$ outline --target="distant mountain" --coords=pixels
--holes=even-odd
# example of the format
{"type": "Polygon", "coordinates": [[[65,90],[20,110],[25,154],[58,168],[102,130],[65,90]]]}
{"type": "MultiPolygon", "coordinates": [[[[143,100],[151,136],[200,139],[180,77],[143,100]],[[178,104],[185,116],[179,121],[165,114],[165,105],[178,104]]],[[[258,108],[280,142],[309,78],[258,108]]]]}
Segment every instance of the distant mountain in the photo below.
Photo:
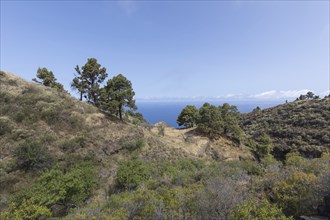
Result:
{"type": "Polygon", "coordinates": [[[330,151],[330,97],[326,97],[322,99],[304,100],[287,103],[263,110],[256,110],[250,113],[243,114],[240,124],[248,137],[256,138],[259,134],[264,133],[268,134],[272,138],[274,147],[273,153],[276,158],[282,158],[282,160],[287,152],[298,151],[308,158],[319,157],[323,151],[330,151]]]}

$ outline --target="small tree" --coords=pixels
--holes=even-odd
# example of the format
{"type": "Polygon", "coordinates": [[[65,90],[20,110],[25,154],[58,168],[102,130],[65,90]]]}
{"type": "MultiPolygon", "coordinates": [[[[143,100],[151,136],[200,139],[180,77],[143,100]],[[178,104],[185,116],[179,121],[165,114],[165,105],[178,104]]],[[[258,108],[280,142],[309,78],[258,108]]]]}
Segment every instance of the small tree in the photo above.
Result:
{"type": "Polygon", "coordinates": [[[80,92],[81,100],[84,93],[85,95],[86,93],[85,97],[87,101],[92,103],[97,106],[99,105],[100,87],[100,85],[105,79],[108,75],[106,72],[106,68],[102,67],[101,69],[101,65],[97,63],[97,59],[93,58],[89,58],[84,66],[80,69],[78,65],[76,66],[75,70],[77,71],[78,75],[78,76],[74,78],[73,82],[71,84],[72,88],[76,89],[80,92]]]}
{"type": "Polygon", "coordinates": [[[184,126],[185,128],[189,128],[195,126],[198,118],[198,111],[196,107],[192,105],[187,105],[181,112],[177,119],[177,124],[180,126],[184,126]]]}
{"type": "Polygon", "coordinates": [[[212,138],[215,138],[224,133],[224,122],[219,109],[215,106],[208,103],[206,103],[200,108],[199,113],[199,117],[197,125],[198,129],[203,133],[207,135],[212,138]]]}
{"type": "Polygon", "coordinates": [[[82,101],[83,96],[87,91],[88,86],[87,82],[84,78],[80,69],[78,65],[77,65],[75,69],[78,75],[75,77],[71,83],[71,87],[73,90],[77,90],[80,94],[80,101],[82,101]]]}
{"type": "Polygon", "coordinates": [[[307,91],[306,98],[309,99],[313,99],[314,97],[314,93],[310,91],[308,93],[307,91]]]}
{"type": "Polygon", "coordinates": [[[224,122],[224,134],[228,136],[236,139],[239,141],[241,138],[243,132],[238,123],[238,120],[240,116],[240,114],[238,111],[237,107],[233,105],[229,105],[228,103],[224,103],[223,105],[218,107],[221,113],[222,118],[224,122]]]}
{"type": "Polygon", "coordinates": [[[133,98],[135,94],[133,90],[131,82],[125,77],[121,74],[120,74],[107,81],[107,85],[102,89],[101,94],[101,108],[108,111],[116,113],[117,117],[118,115],[121,121],[122,119],[122,113],[125,107],[132,108],[130,109],[136,110],[137,106],[135,105],[135,101],[133,98]]]}
{"type": "Polygon", "coordinates": [[[42,81],[39,81],[35,78],[32,79],[33,81],[41,84],[48,87],[55,88],[59,90],[64,91],[63,85],[55,81],[57,81],[57,80],[54,75],[52,71],[48,71],[47,68],[43,67],[45,68],[38,68],[37,73],[37,78],[41,80],[42,81]]]}
{"type": "Polygon", "coordinates": [[[261,108],[258,106],[252,110],[253,113],[257,113],[261,111],[261,108]]]}
{"type": "Polygon", "coordinates": [[[268,134],[262,133],[259,138],[258,137],[257,143],[255,147],[256,147],[256,152],[259,158],[263,158],[268,155],[271,151],[273,147],[272,142],[272,140],[268,134]]]}

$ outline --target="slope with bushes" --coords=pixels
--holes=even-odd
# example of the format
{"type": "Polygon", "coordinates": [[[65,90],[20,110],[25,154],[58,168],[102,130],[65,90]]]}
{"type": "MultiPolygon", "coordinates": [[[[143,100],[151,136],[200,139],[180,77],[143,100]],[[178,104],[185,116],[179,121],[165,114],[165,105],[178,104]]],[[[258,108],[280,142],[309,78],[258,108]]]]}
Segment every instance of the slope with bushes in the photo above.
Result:
{"type": "Polygon", "coordinates": [[[266,149],[259,160],[255,159],[243,142],[238,143],[226,137],[211,139],[201,134],[193,128],[178,130],[161,123],[150,125],[144,123],[141,115],[130,112],[124,115],[123,121],[87,103],[79,101],[63,91],[28,82],[6,72],[0,72],[0,151],[0,179],[1,183],[0,196],[0,219],[44,219],[50,217],[54,219],[246,219],[291,219],[303,215],[317,215],[316,207],[322,205],[324,196],[329,195],[330,159],[329,154],[324,153],[320,158],[310,159],[302,157],[297,153],[288,154],[284,161],[277,161],[268,153],[269,136],[263,135],[257,149],[266,149]]]}
{"type": "Polygon", "coordinates": [[[276,158],[284,158],[286,153],[294,151],[299,151],[306,157],[312,158],[314,157],[318,157],[324,152],[330,152],[330,97],[326,97],[322,99],[303,100],[287,103],[271,108],[261,110],[257,110],[243,115],[240,123],[247,136],[255,139],[263,133],[268,134],[271,138],[273,142],[273,152],[276,158]]]}

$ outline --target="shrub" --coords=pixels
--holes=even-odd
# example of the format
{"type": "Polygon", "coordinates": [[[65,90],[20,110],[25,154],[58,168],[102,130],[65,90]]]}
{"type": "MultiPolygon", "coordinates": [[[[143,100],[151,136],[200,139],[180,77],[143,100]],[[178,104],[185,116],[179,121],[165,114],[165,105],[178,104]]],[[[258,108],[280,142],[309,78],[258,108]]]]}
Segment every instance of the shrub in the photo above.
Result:
{"type": "Polygon", "coordinates": [[[291,215],[296,216],[312,214],[314,212],[313,207],[317,205],[320,199],[314,192],[318,189],[317,181],[317,177],[313,174],[308,174],[298,171],[293,173],[286,178],[278,182],[273,189],[274,200],[283,210],[286,215],[291,215]]]}
{"type": "Polygon", "coordinates": [[[255,151],[259,159],[264,158],[266,156],[271,152],[273,147],[271,138],[270,137],[270,136],[264,133],[263,133],[257,138],[257,142],[255,146],[255,151]]]}
{"type": "Polygon", "coordinates": [[[116,177],[116,181],[117,185],[121,188],[128,189],[130,190],[135,188],[144,181],[148,179],[151,175],[151,168],[144,163],[143,161],[137,159],[133,159],[135,160],[120,162],[116,177]]]}
{"type": "Polygon", "coordinates": [[[51,217],[51,211],[47,207],[36,204],[31,200],[24,200],[20,206],[18,207],[14,202],[10,205],[8,210],[3,212],[0,214],[0,218],[4,220],[22,220],[20,219],[28,220],[43,219],[47,217],[51,217]]]}
{"type": "Polygon", "coordinates": [[[115,219],[196,219],[196,217],[198,210],[195,203],[196,201],[196,192],[199,192],[200,185],[192,185],[186,188],[176,187],[171,188],[163,187],[156,190],[140,189],[130,192],[124,192],[117,194],[111,195],[106,205],[103,210],[103,216],[111,216],[115,219]]]}
{"type": "Polygon", "coordinates": [[[0,136],[3,135],[8,134],[6,133],[11,133],[13,125],[12,124],[11,120],[9,118],[5,117],[0,117],[0,136]]]}
{"type": "Polygon", "coordinates": [[[87,139],[86,135],[83,134],[85,133],[81,133],[69,139],[64,139],[59,141],[58,145],[63,151],[67,151],[72,152],[79,148],[83,148],[85,146],[87,139]]]}
{"type": "Polygon", "coordinates": [[[231,220],[239,220],[243,219],[250,220],[266,220],[264,219],[271,220],[293,220],[293,218],[291,217],[287,217],[282,213],[281,209],[277,207],[277,206],[270,203],[265,199],[263,201],[257,202],[253,200],[248,200],[243,202],[243,204],[232,211],[228,219],[231,220]]]}
{"type": "Polygon", "coordinates": [[[15,153],[18,168],[23,169],[26,171],[31,170],[38,170],[47,168],[51,167],[52,163],[52,158],[49,153],[47,148],[37,141],[35,141],[28,139],[22,143],[16,148],[15,153]]]}
{"type": "Polygon", "coordinates": [[[238,182],[229,178],[215,177],[205,181],[204,187],[200,191],[197,198],[196,202],[198,205],[199,214],[201,215],[201,219],[227,219],[230,212],[233,208],[242,203],[243,199],[243,195],[245,190],[238,182]]]}
{"type": "Polygon", "coordinates": [[[306,159],[302,157],[301,157],[299,152],[294,152],[286,154],[286,158],[285,162],[286,166],[289,166],[294,169],[302,170],[306,170],[308,166],[308,163],[306,159]]]}
{"type": "Polygon", "coordinates": [[[133,151],[137,149],[141,149],[145,144],[145,140],[143,138],[139,138],[139,139],[128,141],[123,144],[123,148],[124,148],[130,151],[133,151]]]}
{"type": "Polygon", "coordinates": [[[96,172],[94,166],[89,162],[85,162],[76,165],[68,170],[66,173],[57,168],[55,168],[45,172],[35,181],[30,189],[27,189],[15,195],[14,200],[18,205],[18,207],[21,207],[25,199],[33,201],[35,204],[47,207],[50,207],[55,204],[62,204],[67,205],[72,204],[77,205],[86,200],[90,196],[92,192],[96,187],[97,183],[96,176],[96,172]]]}

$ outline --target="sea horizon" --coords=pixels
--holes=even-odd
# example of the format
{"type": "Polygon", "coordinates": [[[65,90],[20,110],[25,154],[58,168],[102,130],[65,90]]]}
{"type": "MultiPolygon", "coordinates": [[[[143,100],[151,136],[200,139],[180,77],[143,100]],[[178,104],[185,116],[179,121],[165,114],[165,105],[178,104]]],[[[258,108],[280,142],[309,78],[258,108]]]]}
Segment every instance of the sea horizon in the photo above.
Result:
{"type": "Polygon", "coordinates": [[[254,108],[259,107],[262,109],[273,107],[286,102],[286,100],[208,100],[204,100],[137,100],[136,104],[138,107],[137,112],[140,112],[147,121],[148,123],[153,124],[160,122],[164,122],[170,126],[175,128],[179,128],[176,122],[178,116],[182,110],[186,105],[195,105],[198,109],[206,102],[218,106],[226,103],[237,106],[239,113],[246,113],[251,112],[254,108]]]}

